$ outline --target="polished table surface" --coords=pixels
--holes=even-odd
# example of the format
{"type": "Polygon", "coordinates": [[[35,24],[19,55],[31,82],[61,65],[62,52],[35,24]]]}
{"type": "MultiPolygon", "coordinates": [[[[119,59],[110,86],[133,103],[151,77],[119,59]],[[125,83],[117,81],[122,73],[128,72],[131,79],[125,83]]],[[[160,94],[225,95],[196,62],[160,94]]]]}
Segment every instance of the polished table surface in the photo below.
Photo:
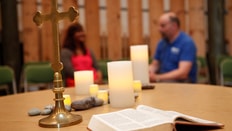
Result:
{"type": "MultiPolygon", "coordinates": [[[[218,129],[221,131],[232,131],[232,88],[217,86],[198,84],[179,84],[155,83],[155,89],[151,90],[142,90],[134,106],[135,107],[140,104],[148,105],[157,108],[165,110],[172,110],[193,116],[222,123],[225,125],[224,129],[218,129]]],[[[38,121],[47,116],[34,116],[32,117],[27,115],[28,110],[34,107],[41,109],[50,104],[54,104],[53,100],[54,96],[53,92],[50,90],[44,90],[46,91],[41,91],[25,93],[0,97],[0,102],[1,106],[0,113],[0,131],[11,131],[15,130],[20,131],[35,130],[35,131],[39,130],[46,131],[46,130],[53,131],[75,131],[73,130],[83,131],[87,130],[87,126],[90,119],[93,114],[105,113],[122,109],[123,108],[112,108],[109,104],[98,107],[92,108],[88,110],[80,111],[72,111],[73,114],[78,114],[83,117],[83,121],[79,124],[67,127],[57,128],[44,128],[38,126],[38,121]]],[[[81,99],[88,96],[81,96],[75,95],[74,88],[66,88],[64,94],[70,94],[72,101],[81,99]]]]}

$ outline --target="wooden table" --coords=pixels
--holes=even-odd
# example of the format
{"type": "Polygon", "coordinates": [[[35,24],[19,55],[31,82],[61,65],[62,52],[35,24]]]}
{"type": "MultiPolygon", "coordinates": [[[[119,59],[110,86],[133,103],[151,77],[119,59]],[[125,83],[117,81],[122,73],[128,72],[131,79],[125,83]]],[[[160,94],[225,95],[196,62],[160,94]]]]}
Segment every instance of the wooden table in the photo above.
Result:
{"type": "MultiPolygon", "coordinates": [[[[165,110],[172,110],[193,116],[218,122],[225,124],[224,129],[219,130],[226,131],[224,130],[231,131],[232,129],[232,88],[223,87],[219,86],[205,85],[193,84],[171,84],[159,83],[155,84],[156,88],[153,90],[144,90],[138,95],[140,95],[136,102],[135,107],[140,104],[148,105],[153,107],[158,108],[165,110]]],[[[33,130],[37,131],[38,130],[47,131],[45,130],[54,131],[72,131],[76,130],[80,131],[87,130],[86,128],[90,119],[93,114],[104,113],[113,111],[120,110],[119,108],[111,108],[110,105],[105,105],[100,107],[96,107],[88,110],[82,111],[74,111],[71,113],[82,115],[83,121],[79,124],[67,127],[59,128],[44,128],[38,126],[38,121],[46,116],[37,116],[31,117],[27,115],[28,110],[35,107],[43,109],[45,105],[54,104],[53,100],[54,96],[53,92],[50,90],[42,91],[32,92],[8,96],[0,97],[0,102],[1,106],[0,113],[0,131],[10,131],[17,130],[22,131],[33,130]]],[[[76,96],[73,88],[67,88],[63,94],[70,94],[72,100],[78,100],[82,98],[88,96],[76,96]]]]}

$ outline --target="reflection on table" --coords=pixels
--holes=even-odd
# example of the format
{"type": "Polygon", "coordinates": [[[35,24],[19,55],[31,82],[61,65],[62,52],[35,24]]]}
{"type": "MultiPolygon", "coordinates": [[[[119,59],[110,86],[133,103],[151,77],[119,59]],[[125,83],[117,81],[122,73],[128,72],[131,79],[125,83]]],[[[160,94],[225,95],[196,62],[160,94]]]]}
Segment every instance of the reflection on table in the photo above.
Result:
{"type": "MultiPolygon", "coordinates": [[[[209,85],[197,84],[177,84],[155,83],[155,89],[151,90],[143,90],[139,95],[133,108],[140,104],[148,105],[153,107],[158,108],[165,110],[172,110],[193,116],[199,117],[205,119],[214,121],[225,124],[224,129],[219,129],[223,131],[226,130],[232,130],[232,118],[231,120],[232,112],[232,88],[228,88],[226,87],[209,85]]],[[[0,112],[0,130],[21,130],[25,131],[30,130],[46,130],[52,131],[63,130],[67,131],[76,130],[87,130],[87,126],[90,119],[93,114],[105,113],[119,110],[123,108],[113,108],[108,104],[98,107],[92,108],[88,110],[80,111],[72,111],[73,114],[78,114],[83,116],[83,120],[80,124],[68,127],[64,127],[59,129],[55,128],[43,128],[38,126],[38,121],[46,116],[37,116],[31,117],[27,115],[28,110],[34,107],[42,109],[47,105],[54,104],[53,100],[54,96],[53,92],[50,90],[43,91],[31,92],[21,94],[5,96],[0,98],[1,107],[0,112]]],[[[66,88],[64,94],[69,94],[72,101],[82,99],[88,96],[81,95],[76,95],[74,89],[75,88],[66,88]]],[[[99,87],[102,88],[107,88],[107,84],[99,87]]]]}

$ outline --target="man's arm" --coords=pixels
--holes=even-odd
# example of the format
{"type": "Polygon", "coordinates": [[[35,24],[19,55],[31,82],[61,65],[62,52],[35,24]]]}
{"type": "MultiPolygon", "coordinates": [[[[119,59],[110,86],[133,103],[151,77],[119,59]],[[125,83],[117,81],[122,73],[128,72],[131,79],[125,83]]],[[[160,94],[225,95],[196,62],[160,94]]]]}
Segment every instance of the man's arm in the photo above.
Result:
{"type": "Polygon", "coordinates": [[[159,68],[159,61],[155,59],[154,59],[149,66],[149,78],[151,82],[156,82],[157,81],[156,77],[155,77],[157,72],[159,68]]]}
{"type": "Polygon", "coordinates": [[[190,71],[192,66],[192,62],[188,61],[183,61],[179,62],[179,67],[176,69],[172,71],[162,74],[154,74],[156,73],[150,74],[150,80],[153,82],[161,81],[170,80],[184,80],[188,78],[188,75],[190,71]]]}
{"type": "Polygon", "coordinates": [[[159,67],[159,61],[154,59],[150,65],[149,66],[149,73],[156,73],[158,71],[159,67]]]}

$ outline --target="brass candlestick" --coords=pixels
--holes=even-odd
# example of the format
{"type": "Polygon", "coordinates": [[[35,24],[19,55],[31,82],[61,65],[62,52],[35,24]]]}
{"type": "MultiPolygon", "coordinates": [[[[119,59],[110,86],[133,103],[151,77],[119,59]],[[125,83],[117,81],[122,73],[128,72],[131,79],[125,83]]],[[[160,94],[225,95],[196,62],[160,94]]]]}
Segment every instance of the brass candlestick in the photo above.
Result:
{"type": "Polygon", "coordinates": [[[62,77],[61,72],[62,68],[63,70],[63,65],[60,60],[60,48],[58,32],[58,22],[66,17],[70,19],[70,21],[72,21],[79,15],[77,11],[72,7],[70,8],[68,12],[63,12],[59,13],[57,10],[57,0],[52,0],[52,6],[51,13],[47,15],[43,15],[39,12],[37,12],[33,19],[33,20],[39,27],[44,21],[48,21],[48,20],[52,22],[53,41],[54,47],[54,55],[55,59],[53,63],[52,62],[52,67],[54,71],[53,91],[55,94],[55,100],[54,98],[55,103],[55,107],[51,115],[45,118],[39,120],[39,126],[44,127],[61,127],[68,126],[80,123],[82,120],[82,116],[78,115],[74,115],[69,112],[65,109],[64,102],[63,94],[64,90],[62,77]]]}

